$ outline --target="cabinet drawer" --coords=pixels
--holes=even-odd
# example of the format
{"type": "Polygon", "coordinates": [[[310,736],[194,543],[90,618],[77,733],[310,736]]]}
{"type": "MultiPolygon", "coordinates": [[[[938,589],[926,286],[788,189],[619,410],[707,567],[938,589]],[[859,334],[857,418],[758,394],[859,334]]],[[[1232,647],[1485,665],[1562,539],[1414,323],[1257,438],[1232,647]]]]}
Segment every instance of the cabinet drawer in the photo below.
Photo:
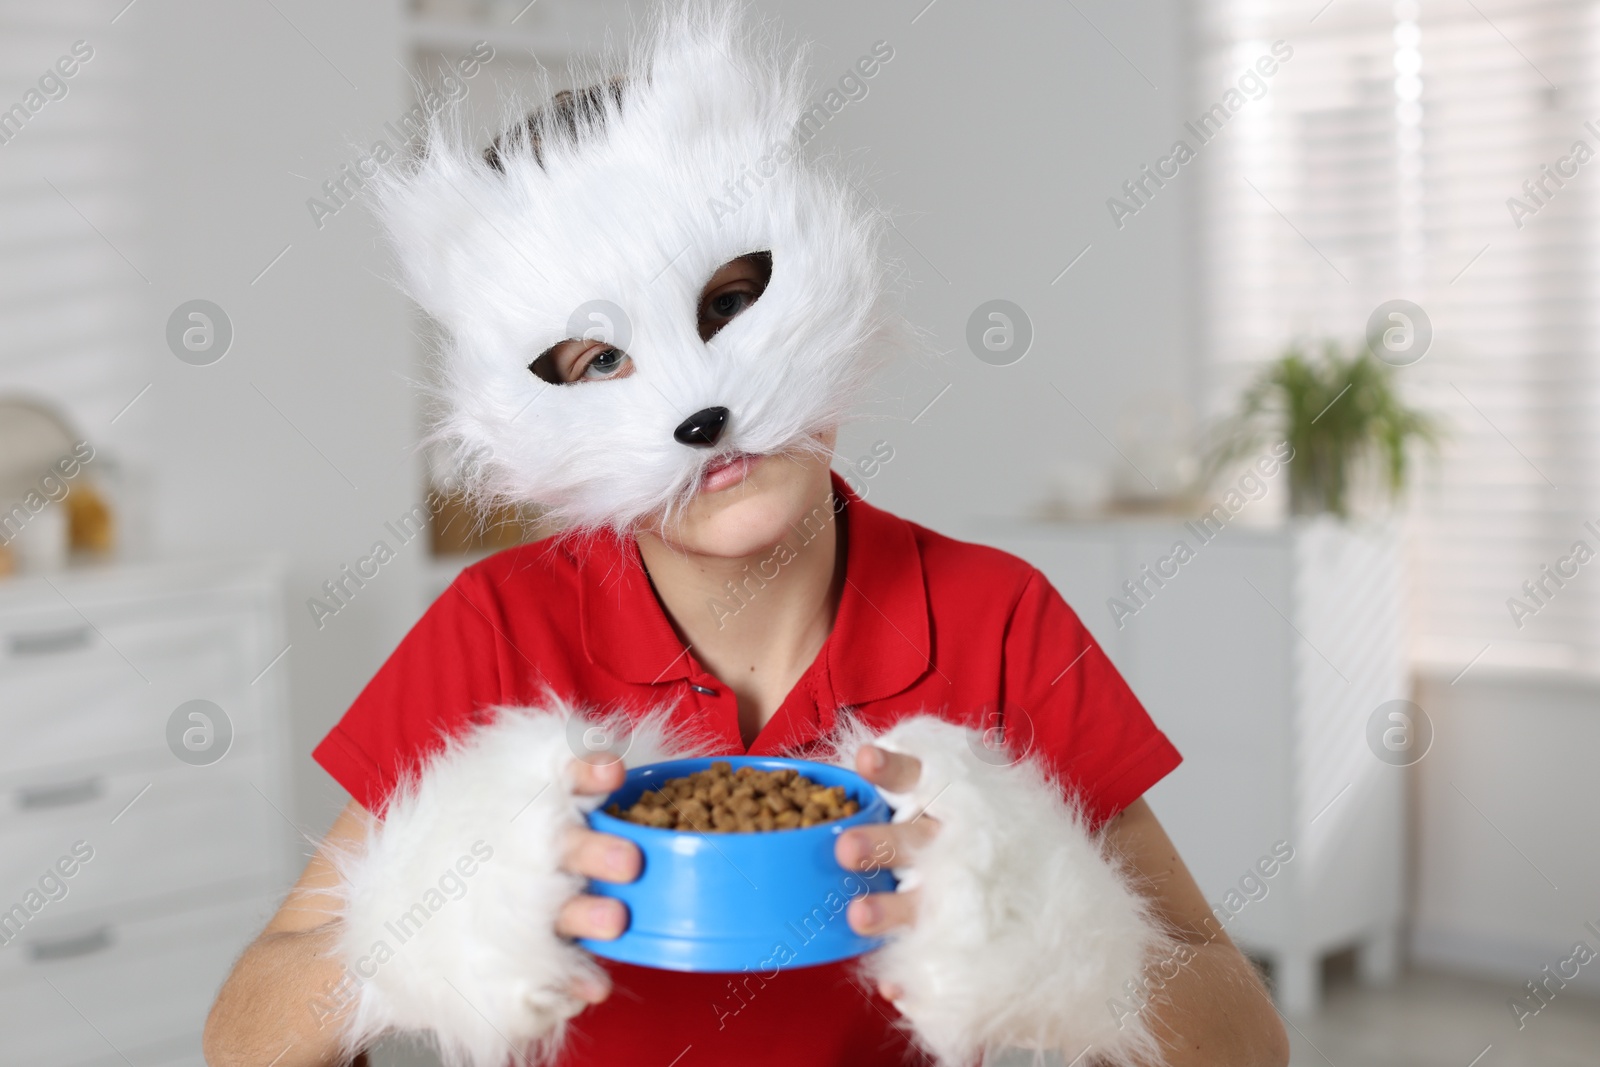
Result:
{"type": "Polygon", "coordinates": [[[33,767],[79,764],[141,752],[158,752],[166,748],[166,722],[178,706],[196,697],[213,701],[226,712],[236,737],[259,729],[261,693],[249,684],[263,665],[253,621],[242,614],[189,617],[113,618],[94,630],[78,619],[79,630],[53,624],[10,629],[3,637],[11,651],[0,670],[0,718],[8,743],[0,748],[0,774],[33,767]],[[33,650],[16,655],[17,647],[33,650]]]}
{"type": "Polygon", "coordinates": [[[268,919],[277,901],[256,897],[198,906],[126,922],[51,922],[0,950],[0,1067],[69,1067],[107,1062],[152,1067],[181,1063],[201,1063],[200,1038],[206,1013],[233,960],[268,919]]]}
{"type": "Polygon", "coordinates": [[[94,853],[66,883],[65,895],[42,905],[36,918],[64,916],[85,910],[179,895],[203,899],[205,886],[250,884],[274,888],[287,876],[290,827],[252,782],[267,782],[265,765],[244,741],[220,763],[202,769],[176,764],[155,774],[133,768],[53,781],[38,780],[13,787],[4,798],[6,808],[0,815],[0,918],[82,840],[94,853]]]}
{"type": "Polygon", "coordinates": [[[0,618],[0,678],[38,668],[77,670],[99,664],[109,665],[118,661],[116,653],[95,631],[95,627],[75,612],[63,608],[59,611],[6,615],[0,618]]]}

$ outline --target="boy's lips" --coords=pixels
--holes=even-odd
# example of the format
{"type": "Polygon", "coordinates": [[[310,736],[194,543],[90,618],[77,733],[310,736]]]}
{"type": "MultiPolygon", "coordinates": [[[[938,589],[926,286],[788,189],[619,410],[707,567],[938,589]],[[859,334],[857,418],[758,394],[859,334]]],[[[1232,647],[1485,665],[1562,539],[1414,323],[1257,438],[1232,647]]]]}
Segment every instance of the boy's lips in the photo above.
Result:
{"type": "Polygon", "coordinates": [[[743,453],[733,453],[716,459],[703,473],[699,483],[698,490],[703,493],[714,493],[731,487],[743,481],[760,457],[743,453]]]}

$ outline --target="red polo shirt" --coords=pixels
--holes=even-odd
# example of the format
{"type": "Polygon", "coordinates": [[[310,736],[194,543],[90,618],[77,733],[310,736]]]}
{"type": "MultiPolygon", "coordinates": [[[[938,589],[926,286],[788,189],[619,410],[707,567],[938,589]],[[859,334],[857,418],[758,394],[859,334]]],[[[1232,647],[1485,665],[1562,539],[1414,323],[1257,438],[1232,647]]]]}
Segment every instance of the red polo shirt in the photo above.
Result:
{"type": "MultiPolygon", "coordinates": [[[[834,490],[845,503],[846,583],[833,629],[816,658],[748,750],[741,741],[735,695],[685,648],[655,595],[632,538],[564,535],[499,553],[466,569],[419,621],[312,755],[366,808],[379,812],[399,775],[437,748],[441,734],[466,728],[490,705],[536,703],[545,687],[584,705],[639,710],[676,701],[677,715],[710,727],[725,753],[780,754],[827,736],[845,707],[882,729],[909,713],[929,712],[985,730],[1002,729],[1008,746],[1044,761],[1097,826],[1122,810],[1181,761],[1074,613],[1034,567],[1001,551],[947,538],[862,502],[836,474],[834,490]]],[[[848,962],[783,972],[756,992],[734,987],[728,975],[687,975],[605,962],[616,987],[610,999],[575,1018],[562,1063],[587,1067],[764,1063],[773,1067],[915,1063],[897,1027],[895,1008],[855,980],[848,962]]]]}

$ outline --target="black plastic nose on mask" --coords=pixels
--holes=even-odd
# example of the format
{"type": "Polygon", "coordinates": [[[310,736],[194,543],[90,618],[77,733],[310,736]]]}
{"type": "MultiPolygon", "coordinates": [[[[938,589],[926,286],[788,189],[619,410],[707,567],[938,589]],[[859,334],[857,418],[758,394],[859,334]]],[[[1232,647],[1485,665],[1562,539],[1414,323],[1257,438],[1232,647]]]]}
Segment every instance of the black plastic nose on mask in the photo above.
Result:
{"type": "Polygon", "coordinates": [[[675,430],[673,436],[679,442],[687,445],[712,446],[717,442],[728,420],[729,410],[725,407],[718,406],[705,408],[686,418],[675,430]]]}

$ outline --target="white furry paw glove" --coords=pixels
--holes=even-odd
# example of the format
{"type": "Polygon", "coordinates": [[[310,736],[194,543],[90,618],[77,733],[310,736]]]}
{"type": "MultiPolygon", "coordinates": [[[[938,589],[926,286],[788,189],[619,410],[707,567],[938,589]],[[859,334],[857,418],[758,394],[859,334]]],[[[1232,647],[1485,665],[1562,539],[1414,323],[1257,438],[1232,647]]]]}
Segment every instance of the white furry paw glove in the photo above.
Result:
{"type": "Polygon", "coordinates": [[[1165,937],[1126,874],[1034,762],[998,763],[974,731],[928,716],[914,716],[876,737],[856,737],[839,751],[839,762],[851,767],[863,741],[921,760],[921,777],[906,794],[880,789],[900,824],[927,814],[939,822],[938,832],[895,871],[901,890],[920,889],[916,923],[890,933],[887,945],[863,960],[866,977],[901,989],[896,1005],[923,1046],[943,1063],[967,1065],[993,1049],[1016,1047],[1057,1050],[1071,1063],[1088,1048],[1084,1062],[1123,1065],[1161,1063],[1158,1045],[1141,1016],[1116,1012],[1110,1005],[1127,997],[1126,982],[1143,989],[1142,972],[1159,952],[1165,937]]]}
{"type": "Polygon", "coordinates": [[[585,887],[585,878],[560,868],[567,833],[604,799],[575,794],[569,767],[576,754],[602,747],[625,753],[628,767],[679,756],[658,714],[630,727],[620,720],[593,720],[556,701],[548,708],[499,708],[493,721],[451,741],[415,778],[396,789],[380,822],[374,822],[361,852],[334,857],[342,876],[339,951],[347,971],[331,999],[347,1009],[342,1038],[352,1053],[388,1031],[430,1031],[448,1067],[499,1067],[510,1059],[551,1057],[558,1049],[566,1022],[585,1006],[570,990],[575,979],[599,972],[594,959],[554,929],[562,904],[585,887]]]}

